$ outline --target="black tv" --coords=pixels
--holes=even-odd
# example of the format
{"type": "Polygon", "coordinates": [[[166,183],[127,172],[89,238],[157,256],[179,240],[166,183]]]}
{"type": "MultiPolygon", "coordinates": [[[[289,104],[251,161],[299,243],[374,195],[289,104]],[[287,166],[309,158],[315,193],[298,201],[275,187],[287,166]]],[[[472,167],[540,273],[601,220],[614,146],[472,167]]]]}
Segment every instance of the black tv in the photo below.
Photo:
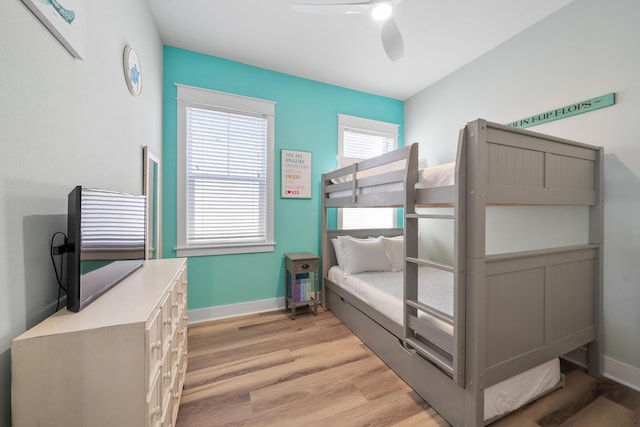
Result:
{"type": "Polygon", "coordinates": [[[117,192],[77,186],[68,194],[67,279],[67,309],[73,312],[78,312],[143,265],[145,256],[145,245],[146,197],[117,192]]]}

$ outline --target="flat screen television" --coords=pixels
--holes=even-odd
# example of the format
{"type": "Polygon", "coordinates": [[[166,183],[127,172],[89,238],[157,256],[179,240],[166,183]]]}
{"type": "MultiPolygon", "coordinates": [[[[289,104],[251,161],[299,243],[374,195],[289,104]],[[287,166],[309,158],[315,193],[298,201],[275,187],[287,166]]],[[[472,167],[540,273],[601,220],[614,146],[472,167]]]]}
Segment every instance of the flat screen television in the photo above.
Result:
{"type": "Polygon", "coordinates": [[[145,256],[145,237],[146,197],[117,192],[89,188],[77,186],[68,195],[67,278],[67,307],[69,311],[78,312],[143,265],[145,256]]]}

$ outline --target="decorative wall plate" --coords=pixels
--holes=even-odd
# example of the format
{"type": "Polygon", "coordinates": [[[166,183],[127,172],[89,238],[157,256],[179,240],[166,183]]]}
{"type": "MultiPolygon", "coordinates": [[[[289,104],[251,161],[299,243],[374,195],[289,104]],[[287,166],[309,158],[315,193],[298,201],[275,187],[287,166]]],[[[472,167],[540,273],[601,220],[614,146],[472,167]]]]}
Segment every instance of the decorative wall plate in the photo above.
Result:
{"type": "Polygon", "coordinates": [[[128,88],[132,95],[136,96],[140,95],[142,88],[142,77],[141,68],[138,56],[135,50],[129,46],[126,46],[124,50],[123,60],[124,72],[126,81],[128,88]]]}

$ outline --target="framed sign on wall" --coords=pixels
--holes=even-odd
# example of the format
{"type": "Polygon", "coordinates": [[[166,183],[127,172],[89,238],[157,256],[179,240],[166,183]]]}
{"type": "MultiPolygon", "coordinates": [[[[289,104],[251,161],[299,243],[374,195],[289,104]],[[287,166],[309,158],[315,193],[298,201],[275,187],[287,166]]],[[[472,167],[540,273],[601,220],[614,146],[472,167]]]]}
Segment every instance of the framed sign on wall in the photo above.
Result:
{"type": "Polygon", "coordinates": [[[87,17],[84,11],[84,1],[80,0],[59,0],[61,1],[49,0],[45,1],[39,0],[21,0],[44,25],[60,42],[69,52],[75,59],[82,60],[85,54],[87,31],[87,17]]]}
{"type": "Polygon", "coordinates": [[[307,152],[287,150],[282,149],[281,152],[281,168],[282,172],[281,189],[281,198],[311,198],[311,153],[307,152]]]}

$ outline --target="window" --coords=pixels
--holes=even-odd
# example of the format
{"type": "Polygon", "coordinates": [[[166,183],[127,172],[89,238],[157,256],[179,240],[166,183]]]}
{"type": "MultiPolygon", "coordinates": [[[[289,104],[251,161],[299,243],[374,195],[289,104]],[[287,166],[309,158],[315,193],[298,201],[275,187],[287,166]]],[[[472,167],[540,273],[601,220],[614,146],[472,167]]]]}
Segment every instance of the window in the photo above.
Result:
{"type": "MultiPolygon", "coordinates": [[[[338,151],[341,156],[363,159],[373,157],[397,149],[398,133],[399,125],[350,116],[338,115],[339,133],[339,144],[338,151]]],[[[365,209],[339,209],[338,216],[338,227],[342,229],[385,228],[395,227],[397,223],[396,218],[396,208],[367,208],[365,209]]]]}
{"type": "Polygon", "coordinates": [[[178,89],[178,205],[177,256],[184,256],[260,252],[273,251],[273,200],[274,114],[275,106],[273,102],[180,85],[178,89]]]}

